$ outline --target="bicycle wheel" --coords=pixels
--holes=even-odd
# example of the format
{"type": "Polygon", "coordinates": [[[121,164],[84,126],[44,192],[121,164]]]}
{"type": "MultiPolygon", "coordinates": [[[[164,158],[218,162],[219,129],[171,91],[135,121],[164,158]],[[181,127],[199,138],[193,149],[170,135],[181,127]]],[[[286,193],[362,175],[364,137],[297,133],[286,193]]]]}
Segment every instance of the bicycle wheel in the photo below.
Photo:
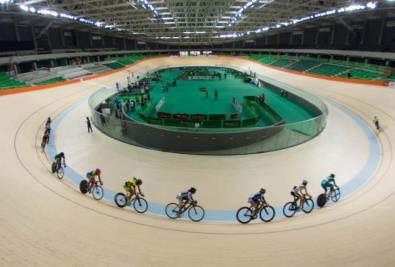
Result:
{"type": "Polygon", "coordinates": [[[125,207],[127,203],[127,199],[124,193],[117,193],[114,197],[114,201],[118,207],[122,208],[125,207]]]}
{"type": "Polygon", "coordinates": [[[64,171],[63,167],[60,167],[57,171],[57,176],[60,181],[64,176],[64,171]]]}
{"type": "Polygon", "coordinates": [[[327,201],[327,197],[325,193],[321,193],[317,198],[316,202],[319,208],[320,206],[320,208],[324,207],[327,201]]]}
{"type": "Polygon", "coordinates": [[[340,188],[334,188],[336,189],[332,190],[332,193],[331,191],[330,197],[333,202],[337,202],[340,198],[341,195],[340,188]]]}
{"type": "Polygon", "coordinates": [[[143,213],[147,211],[148,209],[148,205],[147,201],[143,198],[139,197],[135,197],[137,198],[134,198],[132,203],[135,210],[139,213],[143,213]]]}
{"type": "Polygon", "coordinates": [[[309,199],[305,199],[303,206],[303,210],[305,213],[309,213],[313,210],[314,206],[314,201],[312,199],[308,198],[309,199]]]}
{"type": "Polygon", "coordinates": [[[289,217],[287,218],[294,216],[297,210],[297,207],[295,203],[293,202],[289,202],[285,204],[283,208],[283,212],[284,216],[289,217]]]}
{"type": "Polygon", "coordinates": [[[204,218],[205,214],[205,212],[203,208],[201,206],[197,205],[195,206],[191,206],[188,210],[188,216],[192,221],[196,222],[200,221],[204,218]]]}
{"type": "Polygon", "coordinates": [[[94,187],[93,185],[92,192],[93,198],[96,200],[100,200],[102,199],[104,195],[104,191],[102,187],[101,186],[95,185],[94,187]]]}
{"type": "Polygon", "coordinates": [[[270,222],[275,216],[275,209],[271,206],[269,205],[262,208],[259,213],[261,220],[265,222],[270,222]]]}
{"type": "Polygon", "coordinates": [[[251,209],[248,207],[242,207],[237,211],[236,216],[237,219],[240,223],[245,224],[249,223],[253,218],[251,209]]]}
{"type": "Polygon", "coordinates": [[[87,180],[82,180],[80,183],[80,190],[82,194],[86,194],[88,191],[88,186],[89,184],[87,180]]]}
{"type": "Polygon", "coordinates": [[[179,208],[178,204],[174,203],[172,203],[168,204],[165,208],[165,212],[168,217],[172,219],[175,219],[179,217],[178,213],[179,209],[179,208]]]}

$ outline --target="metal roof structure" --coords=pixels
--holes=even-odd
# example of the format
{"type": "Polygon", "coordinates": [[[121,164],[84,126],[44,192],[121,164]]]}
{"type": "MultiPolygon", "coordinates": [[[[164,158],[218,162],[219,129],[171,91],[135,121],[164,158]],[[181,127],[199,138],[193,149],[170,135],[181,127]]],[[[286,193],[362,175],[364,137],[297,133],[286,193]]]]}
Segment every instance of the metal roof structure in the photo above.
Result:
{"type": "Polygon", "coordinates": [[[265,31],[283,27],[323,16],[368,9],[378,6],[386,5],[387,1],[322,0],[82,0],[17,0],[13,3],[21,6],[28,10],[32,7],[36,10],[42,8],[64,13],[63,19],[79,20],[109,30],[114,30],[126,37],[132,37],[138,40],[160,42],[170,44],[181,44],[196,45],[221,43],[237,39],[253,38],[265,31]],[[349,10],[343,9],[351,6],[349,10]]]}

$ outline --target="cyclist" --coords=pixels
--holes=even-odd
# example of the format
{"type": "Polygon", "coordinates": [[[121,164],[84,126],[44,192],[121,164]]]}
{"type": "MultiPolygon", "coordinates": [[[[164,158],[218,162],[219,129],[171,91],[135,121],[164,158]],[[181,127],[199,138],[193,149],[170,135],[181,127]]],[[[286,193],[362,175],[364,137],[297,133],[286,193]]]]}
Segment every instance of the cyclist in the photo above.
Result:
{"type": "Polygon", "coordinates": [[[299,185],[297,189],[299,196],[300,202],[300,206],[303,210],[304,200],[305,202],[305,197],[307,196],[311,198],[312,196],[308,193],[307,188],[308,181],[307,180],[303,180],[301,185],[299,185]]]}
{"type": "Polygon", "coordinates": [[[45,149],[46,144],[48,144],[49,140],[49,133],[48,135],[47,133],[43,135],[41,146],[41,147],[44,152],[44,147],[45,149]]]}
{"type": "Polygon", "coordinates": [[[58,169],[60,168],[62,164],[62,159],[63,161],[63,166],[66,167],[66,165],[65,156],[63,152],[60,153],[55,156],[56,168],[56,170],[60,170],[58,169]]]}
{"type": "Polygon", "coordinates": [[[301,195],[299,191],[299,187],[298,186],[294,186],[292,189],[291,194],[294,198],[294,203],[298,203],[296,202],[302,198],[304,197],[301,195]]]}
{"type": "Polygon", "coordinates": [[[128,201],[134,196],[132,195],[137,195],[137,193],[136,189],[139,191],[137,192],[143,196],[144,196],[141,191],[140,185],[141,187],[142,183],[142,180],[135,177],[133,177],[133,178],[126,182],[124,184],[123,188],[126,190],[127,194],[127,201],[128,201]]]}
{"type": "Polygon", "coordinates": [[[264,195],[266,191],[263,187],[259,191],[253,194],[249,197],[248,202],[252,205],[251,210],[252,208],[252,214],[255,218],[257,213],[258,212],[261,205],[266,203],[265,198],[264,200],[264,195]]]}
{"type": "Polygon", "coordinates": [[[196,188],[192,187],[187,191],[183,192],[182,192],[176,197],[179,202],[179,208],[178,213],[182,213],[184,208],[188,203],[192,203],[194,200],[192,196],[196,193],[196,188]]]}
{"type": "Polygon", "coordinates": [[[373,121],[373,122],[375,125],[377,131],[380,131],[380,124],[379,120],[377,116],[374,116],[373,121]]]}
{"type": "Polygon", "coordinates": [[[101,185],[103,185],[103,183],[101,179],[101,171],[98,167],[97,169],[87,173],[87,178],[89,179],[89,183],[88,190],[89,191],[96,182],[96,176],[101,185]]]}
{"type": "Polygon", "coordinates": [[[325,190],[325,194],[327,193],[328,189],[333,190],[334,186],[338,187],[337,186],[337,185],[335,181],[335,176],[334,174],[330,174],[330,175],[322,180],[321,185],[324,190],[325,190]]]}
{"type": "Polygon", "coordinates": [[[46,129],[50,128],[51,124],[51,122],[52,122],[50,117],[49,116],[46,122],[45,127],[46,129]]]}

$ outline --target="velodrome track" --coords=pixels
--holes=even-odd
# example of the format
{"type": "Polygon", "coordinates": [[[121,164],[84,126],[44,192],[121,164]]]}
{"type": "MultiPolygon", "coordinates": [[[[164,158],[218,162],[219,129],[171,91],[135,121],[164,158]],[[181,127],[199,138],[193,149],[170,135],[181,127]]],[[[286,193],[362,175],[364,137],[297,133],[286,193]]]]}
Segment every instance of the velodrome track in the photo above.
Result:
{"type": "Polygon", "coordinates": [[[111,86],[128,75],[126,70],[103,77],[46,90],[0,97],[1,124],[0,219],[0,266],[48,265],[69,266],[97,265],[102,266],[237,266],[250,264],[283,266],[291,264],[313,266],[391,266],[395,261],[394,199],[395,183],[395,167],[392,153],[395,140],[395,90],[383,87],[336,82],[282,72],[240,58],[224,57],[195,57],[189,58],[165,57],[142,62],[129,68],[134,72],[172,65],[211,65],[236,66],[298,87],[324,98],[330,109],[327,128],[321,135],[309,142],[286,150],[265,154],[216,158],[217,164],[213,164],[213,157],[181,155],[141,149],[121,144],[95,131],[88,141],[83,118],[89,114],[84,102],[88,96],[103,86],[111,86]],[[55,144],[65,150],[70,167],[81,171],[105,158],[108,171],[107,184],[114,190],[121,181],[118,177],[128,169],[118,169],[119,163],[129,159],[132,175],[134,169],[144,180],[146,195],[163,204],[174,200],[174,195],[191,182],[199,183],[198,189],[207,186],[206,190],[198,191],[197,198],[207,209],[229,209],[244,205],[248,194],[262,184],[269,183],[268,198],[278,205],[289,199],[289,186],[299,182],[304,173],[310,174],[311,190],[315,196],[319,191],[319,179],[331,172],[338,174],[340,184],[344,183],[366,164],[371,136],[362,137],[360,130],[334,107],[339,104],[364,120],[369,127],[374,114],[380,117],[384,130],[377,135],[380,147],[378,164],[367,181],[350,195],[335,205],[290,219],[281,218],[267,224],[240,225],[232,222],[205,222],[173,221],[161,217],[125,211],[81,195],[76,188],[65,180],[60,181],[49,172],[49,161],[39,148],[44,120],[49,116],[56,117],[74,104],[82,102],[81,107],[60,125],[55,144]],[[195,172],[199,174],[195,181],[185,181],[184,176],[195,172]],[[229,163],[237,175],[229,174],[229,163]],[[174,162],[181,162],[180,168],[174,168],[174,162]],[[104,153],[109,146],[115,150],[104,153]],[[155,178],[163,172],[164,179],[155,178]],[[96,142],[106,148],[95,147],[96,142]],[[215,193],[220,194],[216,203],[215,193]]]}

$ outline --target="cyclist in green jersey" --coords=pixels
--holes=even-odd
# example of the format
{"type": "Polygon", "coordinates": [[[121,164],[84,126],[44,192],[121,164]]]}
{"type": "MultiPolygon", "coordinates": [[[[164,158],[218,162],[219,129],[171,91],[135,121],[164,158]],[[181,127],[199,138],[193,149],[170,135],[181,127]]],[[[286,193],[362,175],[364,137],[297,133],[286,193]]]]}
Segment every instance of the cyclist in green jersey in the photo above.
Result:
{"type": "Polygon", "coordinates": [[[144,195],[141,190],[140,186],[142,185],[142,180],[135,177],[133,177],[133,178],[126,182],[125,182],[123,187],[127,193],[127,201],[128,201],[135,195],[137,195],[137,191],[141,196],[145,196],[144,195]]]}

